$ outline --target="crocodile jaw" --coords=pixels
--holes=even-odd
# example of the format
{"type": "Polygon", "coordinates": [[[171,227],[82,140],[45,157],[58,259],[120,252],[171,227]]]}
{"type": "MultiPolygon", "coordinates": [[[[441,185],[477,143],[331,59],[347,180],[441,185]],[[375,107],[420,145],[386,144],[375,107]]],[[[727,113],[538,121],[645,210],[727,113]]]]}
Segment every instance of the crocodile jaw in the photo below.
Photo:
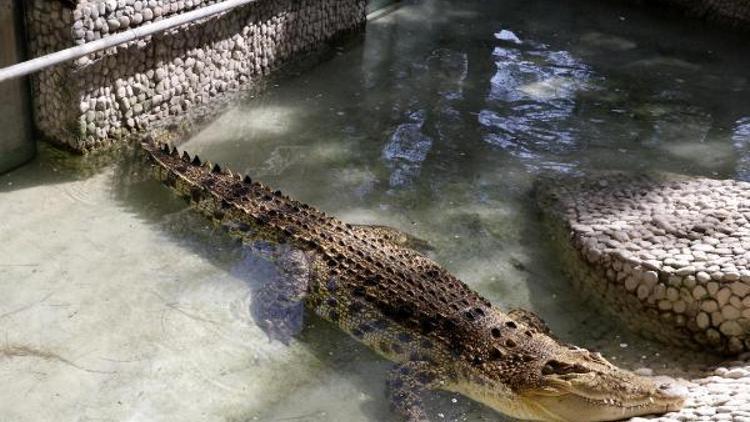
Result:
{"type": "Polygon", "coordinates": [[[685,400],[685,396],[680,388],[670,388],[665,392],[661,392],[652,396],[640,398],[626,402],[621,402],[614,399],[591,399],[575,393],[552,396],[529,395],[527,400],[530,408],[536,408],[541,420],[578,421],[614,421],[639,416],[665,413],[680,410],[685,400]]]}
{"type": "Polygon", "coordinates": [[[526,404],[526,408],[535,410],[539,417],[534,419],[543,420],[576,421],[580,422],[613,421],[644,415],[661,414],[679,410],[684,404],[687,394],[686,388],[676,384],[656,384],[650,379],[636,375],[628,371],[613,367],[610,372],[604,372],[546,377],[543,385],[519,394],[520,401],[526,404]]]}
{"type": "MultiPolygon", "coordinates": [[[[453,384],[445,385],[445,389],[463,394],[502,413],[523,420],[578,422],[614,421],[639,416],[665,413],[679,410],[687,398],[687,387],[673,383],[655,383],[652,378],[643,377],[613,365],[597,353],[592,353],[584,349],[563,347],[547,337],[547,349],[555,358],[538,356],[547,366],[540,368],[536,362],[529,363],[531,367],[509,379],[501,372],[478,371],[476,367],[460,367],[455,371],[458,375],[453,384]]],[[[519,368],[512,365],[510,371],[514,371],[519,368]]]]}
{"type": "MultiPolygon", "coordinates": [[[[489,388],[470,382],[463,382],[446,388],[450,391],[461,393],[502,413],[523,420],[571,422],[586,422],[615,421],[639,416],[665,413],[679,410],[685,401],[686,389],[680,386],[671,385],[667,388],[656,388],[653,396],[634,398],[627,402],[610,399],[596,399],[587,397],[584,393],[572,391],[568,392],[556,391],[531,392],[519,394],[499,383],[489,388]]],[[[644,379],[649,384],[650,380],[644,379]]]]}

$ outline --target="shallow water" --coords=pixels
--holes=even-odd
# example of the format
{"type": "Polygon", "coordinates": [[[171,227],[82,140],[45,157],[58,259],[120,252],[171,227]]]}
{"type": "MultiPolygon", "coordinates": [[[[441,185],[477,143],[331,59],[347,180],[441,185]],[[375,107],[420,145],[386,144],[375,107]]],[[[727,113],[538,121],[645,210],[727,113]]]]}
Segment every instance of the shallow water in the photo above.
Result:
{"type": "MultiPolygon", "coordinates": [[[[231,108],[184,143],[184,149],[255,177],[349,222],[388,224],[429,241],[435,259],[499,306],[535,309],[563,339],[594,348],[628,367],[650,366],[658,372],[675,373],[674,359],[684,357],[699,365],[712,358],[674,351],[631,335],[592,308],[581,293],[571,291],[555,258],[529,193],[534,180],[542,172],[574,173],[602,169],[658,170],[750,180],[750,47],[738,36],[710,31],[693,22],[674,22],[623,7],[585,2],[461,1],[409,1],[396,12],[370,22],[365,37],[340,45],[329,60],[279,82],[264,94],[231,108]]],[[[307,315],[302,331],[288,344],[269,340],[248,311],[258,288],[273,278],[274,267],[265,254],[242,247],[210,227],[130,161],[104,157],[74,158],[45,147],[36,162],[0,178],[0,296],[0,355],[3,384],[0,389],[0,419],[19,420],[390,420],[382,382],[389,364],[320,320],[307,315]]],[[[496,420],[496,414],[460,396],[440,393],[429,400],[435,420],[496,420]]]]}

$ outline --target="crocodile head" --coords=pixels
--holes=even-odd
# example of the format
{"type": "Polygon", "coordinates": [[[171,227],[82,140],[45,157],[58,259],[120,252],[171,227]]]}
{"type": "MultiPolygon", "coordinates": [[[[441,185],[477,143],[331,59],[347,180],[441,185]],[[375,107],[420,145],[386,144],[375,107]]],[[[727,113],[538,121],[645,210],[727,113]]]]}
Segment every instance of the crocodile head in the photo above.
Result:
{"type": "Polygon", "coordinates": [[[676,384],[668,383],[656,383],[652,380],[614,366],[598,354],[582,349],[577,349],[563,357],[547,360],[542,367],[538,384],[531,388],[518,390],[519,399],[542,420],[581,421],[610,421],[650,414],[659,414],[679,410],[685,401],[686,389],[676,384]]]}
{"type": "Polygon", "coordinates": [[[529,420],[579,422],[612,421],[643,415],[663,413],[680,410],[686,398],[686,389],[676,384],[655,382],[651,379],[614,366],[597,353],[583,349],[550,344],[538,359],[511,363],[494,370],[510,372],[512,376],[484,371],[483,376],[464,378],[457,390],[501,412],[520,419],[529,420]]]}
{"type": "Polygon", "coordinates": [[[505,414],[525,420],[581,422],[614,421],[642,415],[659,414],[679,410],[685,401],[687,388],[671,383],[656,383],[653,378],[641,376],[613,365],[598,353],[561,342],[552,336],[543,321],[534,314],[525,311],[519,314],[515,309],[507,316],[495,310],[486,320],[486,324],[473,331],[472,338],[477,341],[471,347],[472,358],[468,364],[456,368],[457,383],[448,388],[468,396],[505,414]]]}

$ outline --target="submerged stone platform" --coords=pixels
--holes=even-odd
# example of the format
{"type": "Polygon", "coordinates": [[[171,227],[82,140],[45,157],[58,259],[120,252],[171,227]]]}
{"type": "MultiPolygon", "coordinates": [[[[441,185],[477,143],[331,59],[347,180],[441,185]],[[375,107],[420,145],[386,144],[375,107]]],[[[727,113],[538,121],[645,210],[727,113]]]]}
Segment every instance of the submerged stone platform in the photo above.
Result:
{"type": "Polygon", "coordinates": [[[750,183],[663,174],[634,176],[621,173],[607,173],[590,177],[573,177],[560,180],[545,179],[538,184],[537,199],[549,222],[572,280],[581,290],[602,300],[609,311],[618,316],[635,331],[667,343],[692,346],[725,354],[735,354],[750,350],[750,205],[750,183]]]}

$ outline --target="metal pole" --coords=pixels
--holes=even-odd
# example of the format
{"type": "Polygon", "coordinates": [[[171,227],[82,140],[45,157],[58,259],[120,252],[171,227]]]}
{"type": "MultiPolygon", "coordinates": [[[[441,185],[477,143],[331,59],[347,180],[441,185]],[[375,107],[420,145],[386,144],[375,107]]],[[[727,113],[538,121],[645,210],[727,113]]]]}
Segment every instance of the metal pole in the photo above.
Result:
{"type": "Polygon", "coordinates": [[[185,13],[177,15],[134,28],[90,42],[53,53],[0,69],[0,83],[7,80],[27,75],[64,62],[77,59],[96,52],[123,44],[176,27],[231,10],[237,7],[252,3],[258,0],[227,0],[185,13]]]}
{"type": "MultiPolygon", "coordinates": [[[[0,173],[16,168],[34,157],[36,149],[31,116],[30,88],[27,77],[0,84],[0,173]]],[[[0,0],[0,66],[11,65],[25,59],[24,16],[23,12],[24,0],[0,0]]]]}

